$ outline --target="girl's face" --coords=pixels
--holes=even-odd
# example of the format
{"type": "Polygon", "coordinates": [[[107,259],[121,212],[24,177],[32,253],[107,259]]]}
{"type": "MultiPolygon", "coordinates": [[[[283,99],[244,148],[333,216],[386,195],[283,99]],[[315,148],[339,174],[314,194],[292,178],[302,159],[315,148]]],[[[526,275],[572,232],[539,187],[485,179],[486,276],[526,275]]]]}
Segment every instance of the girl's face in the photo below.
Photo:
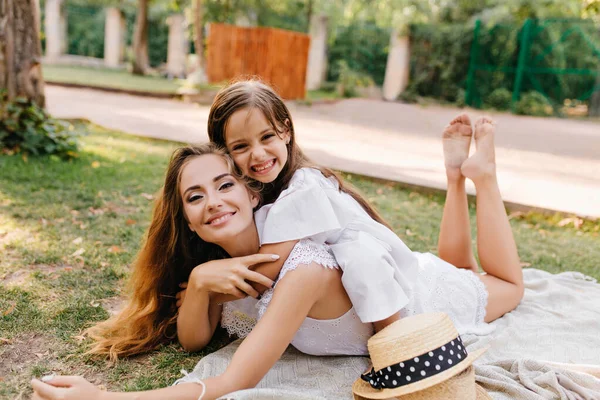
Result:
{"type": "Polygon", "coordinates": [[[288,156],[287,145],[290,140],[289,130],[286,126],[284,132],[278,134],[261,111],[255,108],[245,108],[234,112],[226,124],[225,138],[226,146],[235,163],[241,170],[243,174],[255,180],[265,183],[273,182],[286,164],[288,156]]]}
{"type": "Polygon", "coordinates": [[[246,186],[231,175],[227,162],[220,155],[208,154],[193,158],[183,167],[180,178],[179,190],[183,203],[184,212],[187,219],[189,228],[197,234],[203,241],[219,245],[230,242],[240,234],[253,226],[253,209],[258,203],[258,198],[248,190],[246,186]]]}

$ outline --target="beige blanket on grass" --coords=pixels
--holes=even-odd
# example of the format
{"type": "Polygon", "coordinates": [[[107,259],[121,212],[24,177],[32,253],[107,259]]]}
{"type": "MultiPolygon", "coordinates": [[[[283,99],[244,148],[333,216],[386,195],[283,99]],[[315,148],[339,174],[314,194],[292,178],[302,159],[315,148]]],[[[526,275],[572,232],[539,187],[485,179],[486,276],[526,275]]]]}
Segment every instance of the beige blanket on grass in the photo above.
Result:
{"type": "MultiPolygon", "coordinates": [[[[492,323],[496,328],[491,334],[484,336],[464,335],[463,339],[469,351],[489,345],[490,349],[475,363],[476,379],[490,394],[494,400],[543,400],[550,399],[573,400],[600,400],[600,285],[590,278],[575,272],[568,272],[555,275],[537,269],[525,269],[524,276],[526,289],[524,299],[517,309],[492,323]]],[[[240,400],[287,399],[292,400],[325,399],[352,399],[351,385],[369,365],[368,359],[363,357],[317,357],[305,355],[290,347],[259,384],[256,388],[233,393],[223,398],[240,400]]],[[[189,377],[204,378],[222,373],[230,361],[240,342],[236,341],[222,349],[203,358],[189,377]]]]}

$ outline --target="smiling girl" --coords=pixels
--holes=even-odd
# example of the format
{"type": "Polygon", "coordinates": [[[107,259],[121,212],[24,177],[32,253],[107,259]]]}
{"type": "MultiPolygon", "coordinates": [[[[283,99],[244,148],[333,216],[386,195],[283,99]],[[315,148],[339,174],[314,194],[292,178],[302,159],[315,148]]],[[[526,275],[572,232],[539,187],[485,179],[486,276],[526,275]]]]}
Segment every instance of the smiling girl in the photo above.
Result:
{"type": "MultiPolygon", "coordinates": [[[[248,80],[234,83],[218,92],[209,114],[208,133],[211,141],[227,149],[242,174],[263,184],[263,205],[255,214],[262,252],[279,254],[284,261],[295,242],[306,238],[329,246],[343,272],[342,282],[362,322],[372,322],[378,330],[401,317],[415,314],[432,307],[430,291],[431,282],[421,276],[424,269],[436,272],[433,279],[446,281],[448,293],[447,306],[451,304],[453,291],[465,284],[474,299],[484,299],[486,290],[516,305],[522,296],[522,276],[517,252],[509,225],[503,219],[497,222],[502,228],[502,240],[496,248],[491,245],[480,248],[480,255],[486,258],[485,271],[490,264],[501,271],[502,279],[485,279],[485,289],[477,275],[478,267],[472,252],[464,183],[466,176],[460,171],[463,161],[472,166],[473,160],[467,161],[473,131],[468,117],[462,116],[452,121],[445,131],[443,140],[449,183],[448,212],[442,222],[439,241],[440,258],[411,251],[368,203],[331,170],[313,165],[298,147],[292,118],[286,105],[273,89],[260,81],[248,80]],[[463,269],[450,277],[444,276],[447,262],[463,269]]],[[[486,154],[493,154],[493,128],[489,120],[483,119],[476,123],[476,138],[482,137],[486,154]]],[[[478,331],[483,318],[474,316],[466,319],[450,314],[461,332],[478,331]]],[[[497,190],[494,158],[481,168],[493,168],[493,172],[485,175],[485,192],[497,190]]],[[[266,265],[255,269],[272,279],[277,279],[280,264],[266,265]]],[[[506,218],[498,191],[491,205],[506,218]]],[[[486,320],[492,320],[506,312],[504,308],[489,310],[486,320]]],[[[479,172],[469,177],[480,182],[479,172]]],[[[489,229],[482,224],[481,231],[485,232],[489,229]]],[[[484,244],[488,242],[484,233],[484,244]]]]}

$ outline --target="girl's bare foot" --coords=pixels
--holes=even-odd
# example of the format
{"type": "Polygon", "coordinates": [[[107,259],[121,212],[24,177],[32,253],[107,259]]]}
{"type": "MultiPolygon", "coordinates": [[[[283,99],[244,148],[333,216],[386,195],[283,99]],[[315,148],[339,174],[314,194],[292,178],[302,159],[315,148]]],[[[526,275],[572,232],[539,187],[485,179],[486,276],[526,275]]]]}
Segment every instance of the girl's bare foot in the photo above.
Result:
{"type": "Polygon", "coordinates": [[[494,134],[495,128],[491,119],[486,117],[482,117],[477,120],[474,125],[474,134],[476,146],[476,150],[475,154],[466,160],[462,165],[461,170],[463,175],[471,180],[476,184],[483,179],[490,178],[496,179],[495,147],[494,144],[494,134]]]}
{"type": "Polygon", "coordinates": [[[467,114],[461,114],[450,122],[448,126],[444,129],[443,136],[443,147],[445,164],[447,176],[449,181],[454,181],[459,180],[462,176],[461,167],[465,160],[468,158],[472,133],[471,122],[467,114]]]}

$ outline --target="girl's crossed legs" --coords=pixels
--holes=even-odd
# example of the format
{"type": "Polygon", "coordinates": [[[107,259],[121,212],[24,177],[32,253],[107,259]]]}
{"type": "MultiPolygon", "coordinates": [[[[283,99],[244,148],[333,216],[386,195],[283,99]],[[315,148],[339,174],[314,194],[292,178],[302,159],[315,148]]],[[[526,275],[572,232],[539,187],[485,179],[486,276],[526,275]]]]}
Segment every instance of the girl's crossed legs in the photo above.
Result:
{"type": "Polygon", "coordinates": [[[475,131],[476,153],[468,158],[472,133],[470,118],[465,113],[454,119],[445,129],[443,135],[444,156],[448,183],[447,195],[442,218],[438,244],[438,253],[440,258],[460,268],[466,268],[478,273],[478,267],[471,245],[471,232],[465,179],[469,178],[474,182],[476,191],[477,247],[483,273],[478,275],[485,285],[488,293],[485,322],[491,322],[517,307],[523,296],[523,276],[516,245],[499,190],[496,174],[494,139],[494,126],[489,118],[480,118],[474,123],[475,131]]]}

